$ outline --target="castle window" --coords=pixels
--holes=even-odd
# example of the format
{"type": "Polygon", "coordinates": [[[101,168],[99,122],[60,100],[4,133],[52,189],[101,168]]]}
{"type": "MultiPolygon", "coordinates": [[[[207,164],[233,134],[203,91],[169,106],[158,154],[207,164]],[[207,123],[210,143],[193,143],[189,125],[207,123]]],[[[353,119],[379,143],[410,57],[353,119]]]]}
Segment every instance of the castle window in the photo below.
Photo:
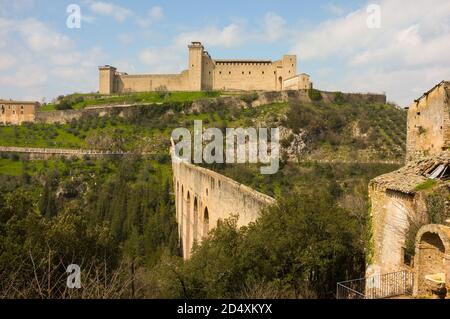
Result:
{"type": "Polygon", "coordinates": [[[242,71],[243,76],[244,75],[244,71],[242,71]]]}
{"type": "Polygon", "coordinates": [[[219,74],[222,74],[221,70],[220,72],[219,70],[219,74]]]}
{"type": "Polygon", "coordinates": [[[194,64],[192,64],[192,67],[194,67],[194,64]]]}
{"type": "Polygon", "coordinates": [[[274,74],[276,74],[276,71],[274,71],[274,74]]]}
{"type": "Polygon", "coordinates": [[[14,116],[16,113],[14,109],[13,112],[14,116]]]}
{"type": "Polygon", "coordinates": [[[262,71],[263,76],[264,75],[264,71],[262,71]]]}
{"type": "Polygon", "coordinates": [[[229,71],[229,75],[231,75],[231,71],[229,71]]]}
{"type": "Polygon", "coordinates": [[[249,71],[249,75],[251,75],[251,71],[249,71]]]}

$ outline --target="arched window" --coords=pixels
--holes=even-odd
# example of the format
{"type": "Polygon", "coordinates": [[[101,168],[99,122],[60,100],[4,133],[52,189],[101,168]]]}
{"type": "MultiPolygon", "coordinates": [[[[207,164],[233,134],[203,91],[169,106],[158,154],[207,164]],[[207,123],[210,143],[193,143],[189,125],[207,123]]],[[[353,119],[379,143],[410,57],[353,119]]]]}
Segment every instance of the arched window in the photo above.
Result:
{"type": "Polygon", "coordinates": [[[209,212],[207,207],[205,207],[203,219],[203,236],[206,236],[208,234],[209,230],[209,212]]]}

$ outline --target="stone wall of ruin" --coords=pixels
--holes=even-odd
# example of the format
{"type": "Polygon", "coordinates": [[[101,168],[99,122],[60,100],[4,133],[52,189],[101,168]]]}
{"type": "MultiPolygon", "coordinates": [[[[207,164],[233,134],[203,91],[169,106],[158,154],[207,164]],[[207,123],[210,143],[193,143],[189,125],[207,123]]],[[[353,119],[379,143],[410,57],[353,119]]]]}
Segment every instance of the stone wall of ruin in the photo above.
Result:
{"type": "Polygon", "coordinates": [[[367,270],[367,275],[370,276],[379,273],[383,274],[398,271],[410,267],[406,263],[405,256],[406,240],[409,229],[415,225],[421,225],[428,222],[428,216],[426,210],[426,204],[424,198],[420,195],[407,194],[397,191],[387,190],[383,188],[379,188],[372,183],[369,187],[369,197],[371,201],[371,212],[373,252],[371,263],[367,270]]]}
{"type": "Polygon", "coordinates": [[[407,161],[414,161],[424,157],[436,155],[450,147],[450,82],[442,82],[421,98],[413,103],[408,110],[407,141],[407,161]]]}

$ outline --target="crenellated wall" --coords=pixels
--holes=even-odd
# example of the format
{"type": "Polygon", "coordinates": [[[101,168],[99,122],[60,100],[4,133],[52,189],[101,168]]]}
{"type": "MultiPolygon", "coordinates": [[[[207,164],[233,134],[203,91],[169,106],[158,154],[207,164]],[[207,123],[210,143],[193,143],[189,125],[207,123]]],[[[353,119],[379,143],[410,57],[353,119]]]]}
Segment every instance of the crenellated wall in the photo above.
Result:
{"type": "Polygon", "coordinates": [[[272,91],[284,91],[284,80],[296,78],[294,84],[290,80],[289,89],[311,88],[309,76],[305,74],[299,75],[297,80],[297,55],[285,55],[278,61],[264,60],[234,59],[212,59],[200,42],[193,42],[189,45],[188,68],[179,74],[146,74],[130,75],[118,71],[115,67],[107,65],[99,67],[99,92],[106,95],[117,93],[154,91],[160,89],[165,89],[169,91],[197,91],[208,90],[253,91],[257,90],[272,91]]]}
{"type": "Polygon", "coordinates": [[[199,244],[210,230],[216,227],[218,220],[228,218],[234,215],[238,215],[238,226],[244,226],[256,220],[264,208],[276,203],[275,199],[252,189],[218,173],[183,161],[172,154],[172,163],[176,204],[176,214],[179,230],[179,235],[184,258],[188,259],[191,254],[191,249],[195,241],[199,244]]]}

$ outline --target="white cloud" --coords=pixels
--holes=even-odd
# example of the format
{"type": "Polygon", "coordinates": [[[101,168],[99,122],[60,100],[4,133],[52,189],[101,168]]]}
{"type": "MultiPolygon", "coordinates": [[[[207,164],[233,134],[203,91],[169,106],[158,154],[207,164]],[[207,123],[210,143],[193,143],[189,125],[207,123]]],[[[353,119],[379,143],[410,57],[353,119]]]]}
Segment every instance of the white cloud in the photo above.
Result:
{"type": "Polygon", "coordinates": [[[153,21],[159,21],[163,19],[164,17],[163,8],[159,6],[154,6],[149,10],[148,15],[153,21]]]}
{"type": "Polygon", "coordinates": [[[448,64],[448,56],[446,52],[450,52],[450,2],[441,0],[418,0],[413,3],[403,0],[384,0],[379,2],[381,7],[381,29],[368,29],[366,22],[368,16],[365,6],[343,17],[334,18],[324,22],[312,29],[296,36],[296,43],[293,50],[299,56],[299,60],[314,61],[318,63],[338,63],[345,69],[339,68],[344,74],[335,75],[335,79],[318,78],[314,79],[317,86],[333,81],[348,85],[347,90],[372,90],[387,91],[388,97],[404,105],[408,105],[416,96],[412,95],[420,88],[421,93],[443,79],[450,79],[448,64]],[[416,89],[412,90],[412,83],[416,89]]]}
{"type": "Polygon", "coordinates": [[[347,10],[342,6],[334,3],[330,3],[323,6],[322,7],[324,10],[332,14],[333,15],[340,15],[344,14],[347,10]]]}
{"type": "MultiPolygon", "coordinates": [[[[144,63],[150,67],[150,72],[155,73],[177,73],[186,68],[186,56],[184,52],[180,47],[172,46],[160,48],[148,48],[142,51],[139,55],[139,59],[144,63]]],[[[187,47],[185,43],[184,48],[187,47]]]]}
{"type": "Polygon", "coordinates": [[[11,14],[22,13],[26,10],[32,9],[34,5],[34,0],[13,0],[15,1],[7,0],[0,0],[0,15],[10,16],[11,14]]]}
{"type": "Polygon", "coordinates": [[[46,25],[39,21],[33,18],[24,20],[17,24],[14,24],[13,29],[17,30],[22,37],[28,45],[29,48],[34,51],[39,51],[59,49],[64,48],[68,48],[72,46],[71,40],[66,36],[49,29],[46,25]]]}
{"type": "Polygon", "coordinates": [[[131,44],[134,40],[134,38],[132,34],[128,33],[121,33],[117,35],[117,39],[123,44],[128,45],[126,44],[131,44]]]}
{"type": "Polygon", "coordinates": [[[86,50],[76,50],[73,41],[68,37],[56,31],[46,24],[36,19],[10,19],[0,18],[0,38],[8,43],[8,53],[0,53],[0,95],[5,98],[27,99],[31,98],[39,100],[44,96],[51,97],[59,94],[77,91],[94,91],[97,87],[97,68],[105,59],[105,55],[101,48],[96,47],[86,50]]]}
{"type": "Polygon", "coordinates": [[[148,27],[156,22],[158,22],[164,19],[164,12],[162,7],[158,6],[153,6],[155,7],[150,8],[147,13],[143,18],[138,18],[136,21],[139,26],[143,28],[147,28],[148,27]]]}
{"type": "Polygon", "coordinates": [[[17,61],[17,60],[13,55],[6,53],[0,53],[0,70],[5,70],[10,68],[16,65],[17,61]]]}
{"type": "Polygon", "coordinates": [[[270,12],[265,15],[264,20],[265,25],[262,39],[263,39],[270,42],[277,40],[285,35],[286,30],[285,29],[286,25],[286,21],[280,16],[272,12],[270,12]]]}
{"type": "Polygon", "coordinates": [[[189,43],[193,41],[200,41],[206,43],[211,47],[233,47],[237,46],[241,44],[245,41],[246,35],[245,29],[243,24],[238,22],[234,22],[222,28],[220,28],[213,26],[206,27],[200,30],[190,31],[181,33],[176,37],[175,42],[178,46],[185,46],[189,43]]]}
{"type": "Polygon", "coordinates": [[[133,16],[133,12],[127,8],[114,4],[106,2],[98,1],[97,2],[93,2],[90,6],[90,11],[91,9],[92,13],[100,15],[113,17],[116,21],[121,22],[125,21],[129,17],[133,16]]]}

